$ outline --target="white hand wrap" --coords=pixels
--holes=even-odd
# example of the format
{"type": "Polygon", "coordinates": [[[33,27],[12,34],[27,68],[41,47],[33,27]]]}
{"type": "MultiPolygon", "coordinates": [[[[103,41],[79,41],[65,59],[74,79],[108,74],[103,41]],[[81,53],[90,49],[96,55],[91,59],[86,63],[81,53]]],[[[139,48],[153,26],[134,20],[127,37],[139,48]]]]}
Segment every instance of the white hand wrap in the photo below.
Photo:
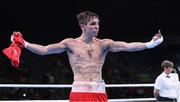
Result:
{"type": "Polygon", "coordinates": [[[28,48],[27,47],[29,43],[26,41],[24,41],[24,48],[28,48]]]}
{"type": "Polygon", "coordinates": [[[146,43],[146,47],[149,49],[153,48],[157,46],[163,42],[163,36],[160,36],[162,37],[158,39],[154,41],[155,40],[151,40],[151,41],[146,43]]]}
{"type": "Polygon", "coordinates": [[[13,41],[14,43],[13,38],[13,34],[12,34],[10,39],[12,43],[13,41]]]}

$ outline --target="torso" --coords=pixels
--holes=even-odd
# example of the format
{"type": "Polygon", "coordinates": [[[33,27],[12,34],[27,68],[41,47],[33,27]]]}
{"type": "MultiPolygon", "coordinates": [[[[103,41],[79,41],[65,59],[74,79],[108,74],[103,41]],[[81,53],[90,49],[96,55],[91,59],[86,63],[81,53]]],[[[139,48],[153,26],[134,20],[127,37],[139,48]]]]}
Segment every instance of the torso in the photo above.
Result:
{"type": "Polygon", "coordinates": [[[103,41],[96,38],[94,40],[92,43],[86,43],[82,41],[78,38],[74,39],[71,39],[66,43],[65,44],[67,48],[67,50],[66,50],[68,54],[69,60],[74,76],[74,80],[77,81],[86,81],[88,82],[102,80],[102,67],[104,63],[106,55],[107,55],[108,49],[108,43],[104,42],[103,41]]]}

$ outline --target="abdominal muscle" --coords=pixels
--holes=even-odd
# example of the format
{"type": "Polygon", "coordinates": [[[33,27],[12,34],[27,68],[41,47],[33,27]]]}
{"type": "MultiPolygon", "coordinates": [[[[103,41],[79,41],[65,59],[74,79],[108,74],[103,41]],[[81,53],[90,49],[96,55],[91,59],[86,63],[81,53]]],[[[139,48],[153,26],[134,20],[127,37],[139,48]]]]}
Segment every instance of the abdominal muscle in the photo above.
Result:
{"type": "Polygon", "coordinates": [[[77,64],[72,67],[72,68],[74,75],[74,81],[78,81],[91,82],[102,80],[101,73],[102,65],[99,63],[91,63],[87,64],[77,64]]]}

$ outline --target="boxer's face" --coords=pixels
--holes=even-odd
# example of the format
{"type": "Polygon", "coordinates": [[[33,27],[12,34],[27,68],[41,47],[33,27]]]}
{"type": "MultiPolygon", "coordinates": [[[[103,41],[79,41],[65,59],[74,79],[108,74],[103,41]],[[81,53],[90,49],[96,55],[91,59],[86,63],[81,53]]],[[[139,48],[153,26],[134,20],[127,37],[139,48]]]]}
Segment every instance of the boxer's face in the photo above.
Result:
{"type": "Polygon", "coordinates": [[[83,31],[87,34],[89,35],[87,36],[95,36],[96,37],[99,31],[99,19],[97,18],[93,18],[93,19],[89,21],[86,25],[83,26],[83,31]]]}

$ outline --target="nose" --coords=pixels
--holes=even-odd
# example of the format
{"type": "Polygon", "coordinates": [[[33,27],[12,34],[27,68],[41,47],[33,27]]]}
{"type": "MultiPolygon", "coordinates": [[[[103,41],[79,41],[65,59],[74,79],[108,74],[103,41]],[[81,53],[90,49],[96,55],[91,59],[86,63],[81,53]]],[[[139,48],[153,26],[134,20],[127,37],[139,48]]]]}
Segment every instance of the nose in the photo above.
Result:
{"type": "Polygon", "coordinates": [[[96,25],[95,28],[97,31],[99,29],[99,25],[96,25]]]}

